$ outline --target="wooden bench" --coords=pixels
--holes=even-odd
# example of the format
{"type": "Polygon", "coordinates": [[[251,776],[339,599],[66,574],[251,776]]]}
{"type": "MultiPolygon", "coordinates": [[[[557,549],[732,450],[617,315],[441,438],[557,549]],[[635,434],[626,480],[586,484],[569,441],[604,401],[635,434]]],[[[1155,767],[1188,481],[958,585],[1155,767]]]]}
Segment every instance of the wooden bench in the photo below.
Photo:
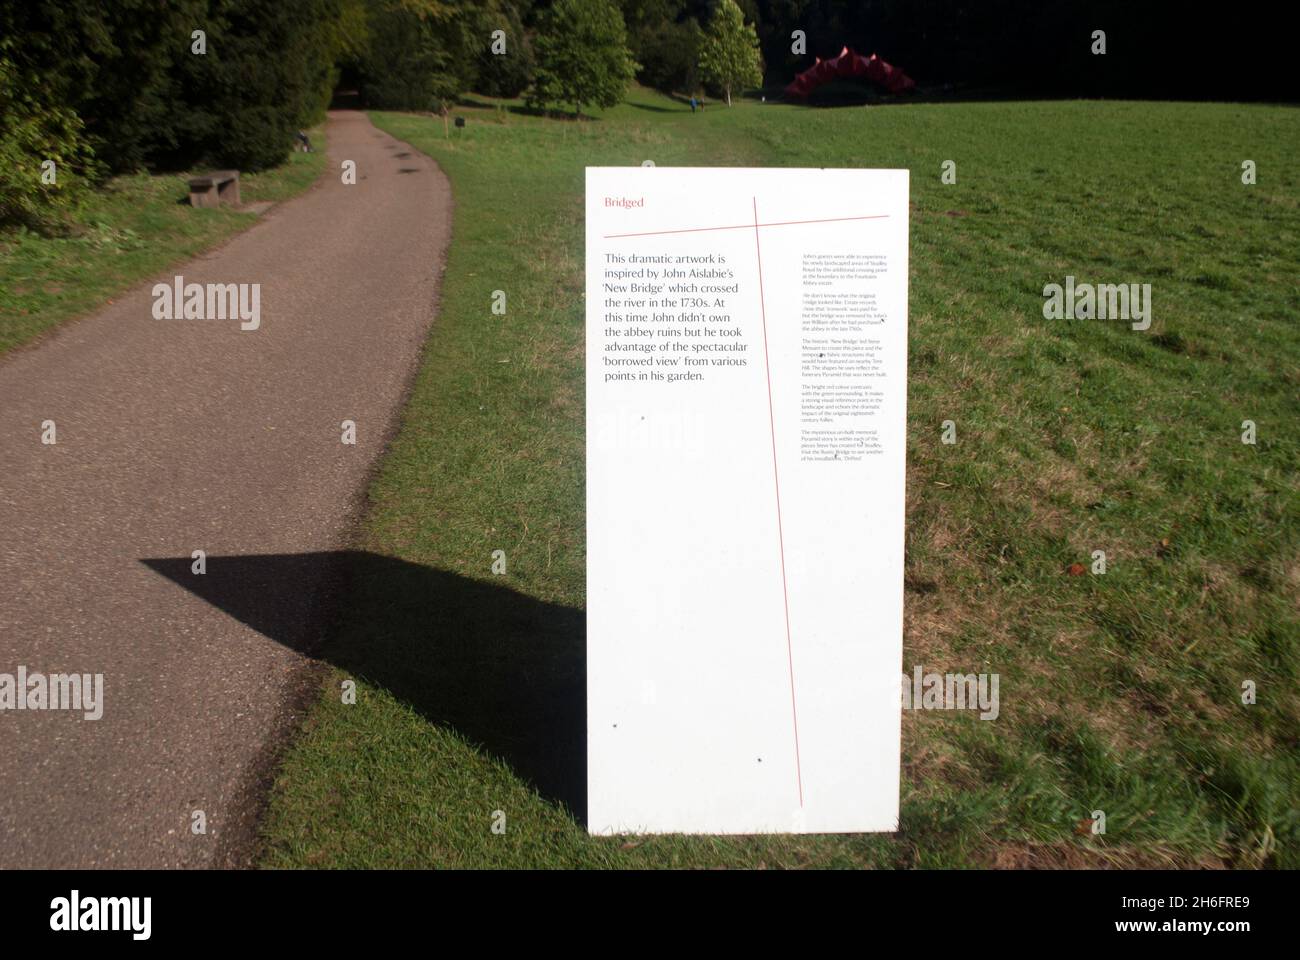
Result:
{"type": "Polygon", "coordinates": [[[204,207],[215,208],[220,206],[222,202],[238,206],[240,203],[239,170],[220,170],[189,179],[190,202],[193,207],[204,207]]]}

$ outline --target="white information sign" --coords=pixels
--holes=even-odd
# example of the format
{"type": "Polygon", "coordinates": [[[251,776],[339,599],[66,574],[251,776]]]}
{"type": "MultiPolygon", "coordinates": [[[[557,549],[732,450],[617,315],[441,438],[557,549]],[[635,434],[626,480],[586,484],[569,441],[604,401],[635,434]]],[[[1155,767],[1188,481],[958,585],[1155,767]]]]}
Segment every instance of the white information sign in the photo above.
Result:
{"type": "Polygon", "coordinates": [[[635,167],[587,169],[586,202],[588,824],[592,833],[886,832],[897,827],[899,794],[907,360],[908,172],[903,170],[672,168],[635,167]]]}

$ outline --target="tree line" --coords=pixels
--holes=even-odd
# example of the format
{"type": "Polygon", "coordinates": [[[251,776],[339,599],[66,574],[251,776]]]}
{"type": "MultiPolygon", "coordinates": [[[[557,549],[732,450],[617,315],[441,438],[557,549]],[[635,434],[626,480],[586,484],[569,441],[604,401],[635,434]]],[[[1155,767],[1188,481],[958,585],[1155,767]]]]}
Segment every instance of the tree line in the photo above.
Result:
{"type": "Polygon", "coordinates": [[[705,55],[705,76],[723,92],[761,83],[756,32],[742,22],[734,0],[711,0],[723,13],[712,17],[744,51],[710,59],[698,15],[713,14],[705,5],[619,3],[614,0],[110,0],[27,0],[0,4],[0,223],[37,222],[51,210],[76,202],[79,189],[115,174],[137,170],[179,170],[214,164],[253,172],[284,161],[297,130],[320,121],[339,82],[356,87],[365,106],[444,113],[468,90],[505,98],[525,95],[535,108],[608,106],[619,101],[634,76],[661,88],[698,89],[700,55],[705,55]]]}
{"type": "Polygon", "coordinates": [[[1286,63],[1277,50],[1286,33],[1249,29],[1241,18],[1224,17],[1208,29],[1189,16],[1171,17],[1163,3],[1135,4],[1126,0],[735,0],[8,0],[0,4],[0,222],[27,221],[76,198],[76,187],[129,170],[187,169],[204,163],[254,171],[283,161],[298,129],[320,121],[339,82],[358,90],[364,106],[444,113],[466,92],[525,98],[535,108],[607,106],[619,101],[629,80],[685,96],[706,90],[730,102],[733,93],[765,84],[775,92],[816,58],[834,56],[846,45],[899,66],[926,88],[994,89],[1010,95],[1200,96],[1213,98],[1286,99],[1280,87],[1264,79],[1270,67],[1286,63]],[[1099,58],[1088,39],[1097,28],[1107,31],[1112,48],[1099,58]]]}
{"type": "Polygon", "coordinates": [[[350,0],[74,0],[27,0],[0,4],[0,220],[31,220],[48,207],[75,201],[77,187],[123,172],[141,169],[182,169],[205,160],[252,171],[282,162],[300,125],[324,115],[337,73],[335,63],[349,49],[349,15],[356,11],[350,0]]]}

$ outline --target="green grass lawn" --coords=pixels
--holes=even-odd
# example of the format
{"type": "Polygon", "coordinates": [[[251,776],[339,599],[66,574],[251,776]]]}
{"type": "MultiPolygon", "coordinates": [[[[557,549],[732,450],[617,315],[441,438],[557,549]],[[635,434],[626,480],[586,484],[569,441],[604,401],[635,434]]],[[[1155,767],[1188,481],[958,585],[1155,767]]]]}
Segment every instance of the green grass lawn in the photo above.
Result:
{"type": "Polygon", "coordinates": [[[435,158],[454,183],[455,224],[441,307],[402,427],[373,485],[358,548],[405,562],[398,577],[360,559],[322,656],[335,666],[302,735],[288,752],[265,824],[264,864],[275,867],[866,866],[1300,866],[1297,638],[1300,634],[1300,536],[1296,428],[1300,421],[1300,113],[1286,108],[1208,104],[1105,102],[964,103],[815,110],[751,103],[694,114],[669,99],[637,90],[630,102],[583,123],[527,117],[490,104],[461,110],[469,124],[446,140],[439,119],[379,113],[377,124],[435,158]],[[891,836],[589,838],[566,806],[558,774],[581,776],[581,609],[584,601],[582,211],[583,166],[640,164],[909,167],[913,178],[905,669],[1001,674],[1001,716],[984,723],[972,712],[904,715],[901,831],[891,836]],[[1044,321],[1042,287],[1069,274],[1085,282],[1151,282],[1155,323],[1143,334],[1118,321],[1044,321]],[[1109,559],[1106,575],[1066,575],[1099,548],[1109,559]],[[1098,808],[1108,817],[1105,836],[1079,835],[1077,823],[1098,808]],[[358,677],[357,704],[341,703],[339,683],[358,677]],[[1243,159],[1258,163],[1258,185],[1240,183],[1243,159]],[[508,315],[490,312],[495,289],[508,292],[508,315]],[[1258,423],[1257,445],[1239,441],[1244,419],[1258,423]],[[489,571],[495,549],[507,551],[507,576],[489,571]],[[1258,684],[1258,704],[1241,704],[1242,681],[1258,684]],[[946,419],[957,422],[957,445],[939,442],[946,419]],[[939,181],[946,159],[957,161],[957,184],[939,181]],[[506,832],[493,833],[494,811],[505,812],[506,832]]]}
{"type": "MultiPolygon", "coordinates": [[[[88,195],[84,204],[57,229],[41,233],[19,228],[0,232],[0,355],[71,318],[82,316],[140,282],[244,230],[256,220],[252,213],[228,209],[196,209],[187,205],[189,173],[157,175],[139,174],[118,177],[88,195]]],[[[245,204],[285,200],[306,190],[325,168],[324,126],[313,129],[309,135],[322,146],[312,154],[293,152],[284,165],[267,171],[240,176],[241,201],[245,204]]]]}

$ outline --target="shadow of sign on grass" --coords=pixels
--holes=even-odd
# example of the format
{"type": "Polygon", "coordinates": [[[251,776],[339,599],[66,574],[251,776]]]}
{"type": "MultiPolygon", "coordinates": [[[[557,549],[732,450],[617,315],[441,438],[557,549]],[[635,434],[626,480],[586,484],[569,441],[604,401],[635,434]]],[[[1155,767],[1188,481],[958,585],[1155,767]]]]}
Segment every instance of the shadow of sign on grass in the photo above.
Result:
{"type": "Polygon", "coordinates": [[[586,819],[586,737],[585,612],[538,600],[500,586],[365,551],[329,551],[316,553],[206,557],[206,574],[192,573],[192,558],[146,558],[140,562],[258,632],[296,651],[322,659],[357,677],[382,687],[433,722],[450,729],[503,760],[547,798],[566,806],[581,824],[586,819]]]}

